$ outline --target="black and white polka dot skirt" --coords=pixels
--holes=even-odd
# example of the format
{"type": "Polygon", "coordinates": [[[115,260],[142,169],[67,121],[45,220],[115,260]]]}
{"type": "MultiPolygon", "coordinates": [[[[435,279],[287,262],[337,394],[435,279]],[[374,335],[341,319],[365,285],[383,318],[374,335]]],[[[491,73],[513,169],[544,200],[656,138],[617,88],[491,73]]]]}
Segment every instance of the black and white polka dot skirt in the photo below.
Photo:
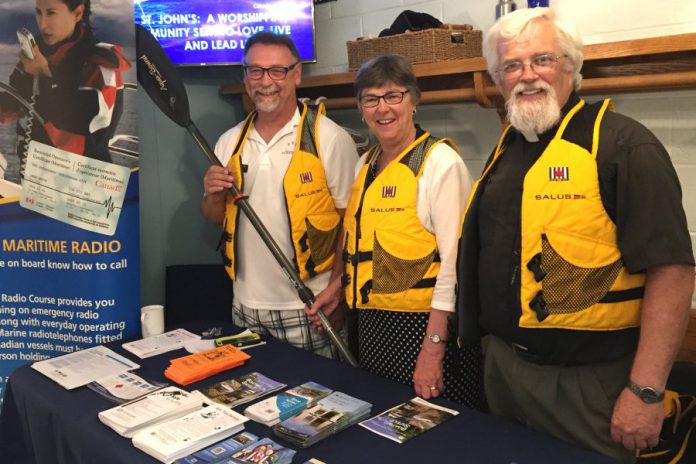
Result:
{"type": "MultiPolygon", "coordinates": [[[[358,332],[360,365],[365,369],[381,376],[412,386],[416,361],[424,339],[429,316],[429,312],[407,312],[361,309],[358,313],[358,332]]],[[[456,345],[454,336],[450,336],[444,360],[444,378],[445,390],[443,397],[473,408],[484,409],[482,356],[480,344],[470,345],[460,349],[456,345]]]]}

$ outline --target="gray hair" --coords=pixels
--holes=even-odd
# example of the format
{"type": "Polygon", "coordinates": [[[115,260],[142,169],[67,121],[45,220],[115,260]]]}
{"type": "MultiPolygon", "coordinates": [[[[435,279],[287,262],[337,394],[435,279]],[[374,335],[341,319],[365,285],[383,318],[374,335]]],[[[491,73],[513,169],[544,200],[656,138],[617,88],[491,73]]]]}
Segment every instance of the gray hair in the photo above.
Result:
{"type": "Polygon", "coordinates": [[[300,62],[301,60],[299,53],[292,39],[288,36],[267,31],[259,31],[253,35],[245,42],[243,54],[245,60],[250,50],[255,44],[272,45],[283,46],[287,48],[296,61],[300,62]]]}
{"type": "Polygon", "coordinates": [[[551,8],[523,8],[501,17],[486,33],[483,43],[483,54],[486,59],[488,72],[496,84],[501,83],[497,71],[500,64],[497,48],[500,41],[530,39],[527,28],[528,24],[534,21],[548,21],[555,27],[557,40],[563,54],[567,56],[566,69],[574,73],[573,82],[575,90],[579,90],[582,79],[580,72],[584,59],[582,51],[583,45],[582,38],[575,27],[560,20],[551,8]]]}
{"type": "Polygon", "coordinates": [[[354,87],[357,99],[359,99],[362,91],[367,88],[380,87],[390,84],[394,84],[404,86],[408,91],[414,104],[419,104],[421,92],[418,86],[417,81],[410,63],[405,57],[398,55],[382,55],[363,63],[357,72],[354,87]]]}

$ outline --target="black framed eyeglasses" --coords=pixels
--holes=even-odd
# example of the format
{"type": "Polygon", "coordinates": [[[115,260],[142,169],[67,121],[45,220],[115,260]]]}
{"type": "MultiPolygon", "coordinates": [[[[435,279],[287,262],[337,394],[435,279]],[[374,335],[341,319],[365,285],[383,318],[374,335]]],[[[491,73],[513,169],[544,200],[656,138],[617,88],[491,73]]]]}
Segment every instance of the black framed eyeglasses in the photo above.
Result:
{"type": "Polygon", "coordinates": [[[405,94],[409,92],[408,88],[407,90],[401,91],[391,91],[386,93],[382,95],[374,95],[370,94],[361,96],[359,100],[361,107],[366,108],[370,108],[378,106],[380,99],[383,99],[387,105],[396,105],[402,102],[405,94]]]}
{"type": "Polygon", "coordinates": [[[244,73],[249,79],[258,80],[263,78],[264,73],[268,73],[269,77],[274,80],[282,80],[286,78],[289,71],[295,68],[300,62],[298,61],[286,67],[276,66],[266,68],[258,66],[243,66],[244,73]]]}

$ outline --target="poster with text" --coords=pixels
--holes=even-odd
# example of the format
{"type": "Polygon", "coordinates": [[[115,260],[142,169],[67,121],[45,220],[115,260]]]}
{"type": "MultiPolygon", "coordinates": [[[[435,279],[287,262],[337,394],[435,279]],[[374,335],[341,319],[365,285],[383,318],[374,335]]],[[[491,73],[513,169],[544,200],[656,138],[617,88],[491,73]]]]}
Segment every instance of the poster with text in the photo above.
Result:
{"type": "Polygon", "coordinates": [[[71,9],[63,0],[40,1],[30,0],[4,3],[0,22],[0,401],[4,394],[10,372],[21,365],[139,334],[140,278],[138,163],[135,51],[132,0],[95,0],[71,9]]]}

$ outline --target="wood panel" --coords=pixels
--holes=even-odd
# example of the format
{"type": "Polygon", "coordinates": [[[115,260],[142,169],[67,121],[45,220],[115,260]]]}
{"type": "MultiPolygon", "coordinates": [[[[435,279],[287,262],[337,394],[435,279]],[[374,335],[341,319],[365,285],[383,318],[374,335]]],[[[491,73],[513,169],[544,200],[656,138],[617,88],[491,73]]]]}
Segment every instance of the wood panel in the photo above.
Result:
{"type": "MultiPolygon", "coordinates": [[[[625,92],[656,91],[696,87],[696,33],[692,33],[590,45],[584,48],[583,82],[580,94],[609,94],[625,92]]],[[[500,110],[504,107],[499,92],[487,74],[485,61],[482,57],[413,65],[422,91],[422,104],[465,102],[478,102],[481,106],[500,110]]],[[[324,75],[304,76],[297,92],[299,97],[314,99],[320,96],[326,97],[327,108],[355,108],[356,104],[353,94],[353,83],[355,79],[355,71],[324,75]]],[[[240,83],[222,84],[220,91],[222,95],[244,95],[244,86],[240,83]]],[[[245,106],[250,107],[250,102],[245,101],[245,106]]]]}
{"type": "Polygon", "coordinates": [[[677,357],[677,361],[687,361],[696,363],[696,312],[692,311],[687,330],[681,349],[677,357]]]}

